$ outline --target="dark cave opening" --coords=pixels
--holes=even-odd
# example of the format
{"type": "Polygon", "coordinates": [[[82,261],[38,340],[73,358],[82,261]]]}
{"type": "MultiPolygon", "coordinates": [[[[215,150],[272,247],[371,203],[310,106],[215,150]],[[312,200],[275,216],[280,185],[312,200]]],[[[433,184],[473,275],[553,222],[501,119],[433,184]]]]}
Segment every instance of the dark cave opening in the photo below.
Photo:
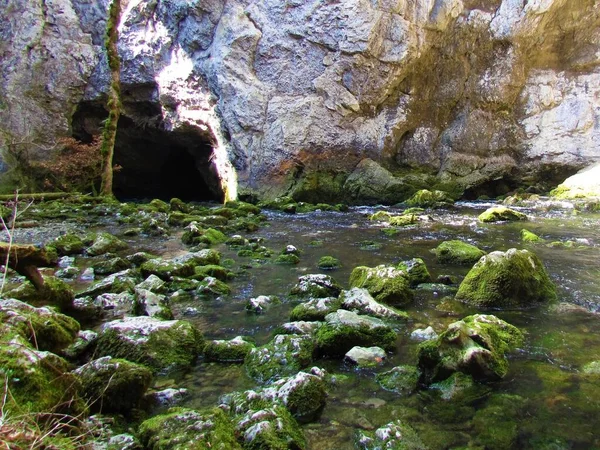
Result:
{"type": "MultiPolygon", "coordinates": [[[[174,197],[187,201],[210,201],[223,202],[224,195],[214,160],[214,142],[209,132],[192,127],[169,131],[162,129],[162,124],[139,119],[135,121],[123,114],[119,120],[113,162],[116,167],[113,178],[113,193],[119,200],[150,199],[156,198],[168,201],[174,197]]],[[[81,105],[73,122],[73,135],[81,140],[89,140],[92,135],[100,133],[100,122],[106,117],[103,109],[93,105],[81,105]]],[[[158,117],[154,114],[143,114],[142,117],[158,117]]]]}

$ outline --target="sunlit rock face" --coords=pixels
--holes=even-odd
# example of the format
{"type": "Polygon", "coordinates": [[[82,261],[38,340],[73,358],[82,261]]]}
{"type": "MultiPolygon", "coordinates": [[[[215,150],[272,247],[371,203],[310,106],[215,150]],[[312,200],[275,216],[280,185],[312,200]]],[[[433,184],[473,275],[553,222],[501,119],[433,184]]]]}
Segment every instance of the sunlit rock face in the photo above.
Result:
{"type": "MultiPolygon", "coordinates": [[[[339,185],[339,191],[328,186],[326,192],[342,192],[345,181],[362,159],[369,158],[395,174],[418,171],[454,183],[474,195],[524,185],[550,186],[589,163],[600,160],[600,7],[595,0],[344,0],[334,3],[323,0],[160,0],[121,0],[124,7],[120,28],[119,51],[121,55],[125,135],[117,138],[116,160],[127,170],[142,164],[146,130],[157,130],[164,149],[170,132],[176,137],[174,146],[188,153],[204,183],[221,197],[249,191],[268,196],[300,192],[316,173],[339,185]],[[195,135],[202,144],[189,144],[195,135]]],[[[7,0],[8,20],[0,26],[1,111],[0,128],[19,136],[27,133],[49,143],[60,134],[93,135],[103,118],[108,73],[102,47],[107,2],[53,0],[36,7],[23,0],[7,0]],[[26,130],[18,124],[32,115],[26,130]]],[[[173,160],[155,147],[156,161],[173,160]]],[[[122,187],[136,182],[130,174],[122,187]]],[[[149,169],[140,178],[153,176],[149,169]]]]}

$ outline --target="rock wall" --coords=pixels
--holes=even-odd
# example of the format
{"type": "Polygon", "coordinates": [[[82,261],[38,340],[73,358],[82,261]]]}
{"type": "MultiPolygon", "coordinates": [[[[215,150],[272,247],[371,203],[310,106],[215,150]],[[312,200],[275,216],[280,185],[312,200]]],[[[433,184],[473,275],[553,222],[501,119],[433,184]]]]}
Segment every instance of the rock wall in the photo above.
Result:
{"type": "MultiPolygon", "coordinates": [[[[236,188],[234,165],[241,191],[270,196],[292,193],[300,199],[360,200],[360,174],[384,174],[407,188],[386,201],[400,200],[411,188],[439,183],[476,195],[529,185],[543,190],[589,163],[600,160],[600,2],[596,0],[268,0],[121,0],[125,7],[119,38],[125,115],[142,129],[152,126],[168,133],[193,132],[213,146],[218,164],[214,168],[232,193],[236,188]]],[[[105,3],[88,0],[45,0],[34,6],[22,0],[0,0],[10,19],[0,26],[0,92],[2,96],[0,128],[16,135],[26,133],[48,143],[59,134],[92,132],[102,118],[104,94],[108,80],[102,49],[105,3]]]]}

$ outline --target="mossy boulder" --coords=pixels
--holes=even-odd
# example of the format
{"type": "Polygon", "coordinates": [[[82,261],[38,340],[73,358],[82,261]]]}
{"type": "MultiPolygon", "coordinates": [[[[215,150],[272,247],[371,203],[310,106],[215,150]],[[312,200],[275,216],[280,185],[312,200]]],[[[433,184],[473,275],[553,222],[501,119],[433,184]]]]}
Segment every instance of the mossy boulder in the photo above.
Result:
{"type": "Polygon", "coordinates": [[[122,241],[116,237],[109,233],[103,232],[97,234],[91,246],[86,249],[87,254],[91,256],[97,256],[102,255],[108,253],[116,253],[122,250],[125,250],[129,247],[128,244],[122,241]]]}
{"type": "Polygon", "coordinates": [[[173,369],[185,369],[190,367],[201,353],[205,343],[202,335],[190,322],[179,320],[166,321],[144,316],[121,319],[103,324],[98,343],[98,356],[111,356],[124,359],[146,365],[157,372],[169,371],[173,369]]]}
{"type": "Polygon", "coordinates": [[[420,384],[426,385],[445,380],[457,371],[470,375],[477,380],[500,380],[508,373],[508,362],[505,355],[523,343],[523,335],[519,329],[493,315],[473,315],[451,324],[437,339],[424,342],[419,346],[418,363],[420,374],[420,384]]]}
{"type": "Polygon", "coordinates": [[[6,413],[15,408],[16,414],[41,412],[45,414],[49,411],[76,414],[83,410],[83,405],[76,393],[80,387],[77,378],[69,373],[69,365],[67,361],[53,353],[35,349],[29,341],[9,325],[0,323],[0,366],[3,377],[0,381],[3,390],[6,381],[10,390],[10,399],[3,407],[6,413]]]}
{"type": "Polygon", "coordinates": [[[358,431],[356,438],[356,447],[361,450],[378,450],[382,449],[399,450],[427,450],[427,448],[423,443],[417,433],[407,424],[399,420],[396,420],[372,432],[364,431],[358,431]]]}
{"type": "Polygon", "coordinates": [[[64,235],[57,237],[50,245],[55,248],[59,256],[79,254],[83,253],[84,248],[84,244],[81,238],[75,234],[69,232],[64,235]]]}
{"type": "Polygon", "coordinates": [[[290,312],[290,321],[323,321],[326,315],[339,309],[341,305],[341,301],[335,297],[327,297],[323,298],[315,298],[298,305],[290,312]]]}
{"type": "Polygon", "coordinates": [[[93,412],[129,414],[132,409],[139,407],[142,399],[152,380],[152,371],[145,366],[122,359],[117,359],[107,356],[89,362],[75,370],[73,374],[77,376],[81,384],[81,394],[87,403],[93,412]]]}
{"type": "Polygon", "coordinates": [[[417,388],[419,375],[415,366],[403,365],[401,366],[397,366],[388,371],[379,373],[376,376],[376,381],[383,389],[404,395],[408,395],[414,392],[417,388]]]}
{"type": "Polygon", "coordinates": [[[431,280],[431,276],[428,270],[424,261],[420,258],[413,258],[413,259],[401,262],[397,266],[397,268],[405,272],[408,276],[411,288],[418,285],[418,284],[430,282],[431,280]]]}
{"type": "Polygon", "coordinates": [[[146,289],[136,287],[135,290],[133,306],[133,313],[136,315],[153,317],[166,320],[170,320],[174,318],[173,314],[170,308],[168,300],[165,295],[155,293],[146,289]]]}
{"type": "Polygon", "coordinates": [[[11,297],[38,306],[47,305],[59,308],[61,310],[67,310],[71,308],[75,295],[71,286],[59,278],[52,276],[42,276],[44,283],[42,289],[37,289],[29,282],[22,283],[20,286],[6,293],[6,297],[11,297]]]}
{"type": "Polygon", "coordinates": [[[431,207],[440,207],[454,204],[453,199],[447,192],[436,190],[431,191],[426,189],[423,189],[418,191],[409,199],[405,202],[407,206],[424,208],[431,207]]]}
{"type": "Polygon", "coordinates": [[[395,331],[379,319],[367,316],[359,316],[358,314],[344,310],[340,310],[329,314],[325,318],[325,323],[317,331],[315,337],[318,350],[320,354],[328,356],[341,357],[354,346],[377,346],[382,348],[387,351],[395,349],[397,335],[395,331]]]}
{"type": "Polygon", "coordinates": [[[486,223],[490,222],[507,221],[516,221],[527,220],[526,214],[511,209],[504,206],[495,206],[488,209],[478,216],[478,221],[486,223]]]}
{"type": "Polygon", "coordinates": [[[336,258],[331,256],[324,256],[319,259],[319,260],[317,265],[319,269],[326,270],[333,270],[341,267],[341,263],[340,263],[339,259],[336,258]]]}
{"type": "Polygon", "coordinates": [[[279,264],[283,264],[294,265],[299,263],[300,262],[300,258],[295,254],[291,253],[285,253],[277,256],[277,257],[274,261],[274,263],[279,264]]]}
{"type": "Polygon", "coordinates": [[[266,296],[263,295],[251,298],[247,302],[245,308],[247,312],[258,314],[262,314],[274,305],[281,304],[281,300],[276,296],[266,296]]]}
{"type": "Polygon", "coordinates": [[[275,406],[268,406],[262,409],[256,410],[250,410],[246,414],[237,416],[234,420],[235,424],[235,429],[239,433],[244,449],[255,450],[279,449],[283,450],[288,449],[293,449],[302,450],[306,449],[306,441],[302,430],[297,422],[292,416],[288,409],[281,405],[275,406]]]}
{"type": "Polygon", "coordinates": [[[545,240],[534,233],[526,229],[522,229],[520,232],[521,240],[524,242],[534,243],[538,242],[542,242],[545,240]]]}
{"type": "Polygon", "coordinates": [[[207,361],[228,362],[243,362],[250,351],[255,347],[253,343],[246,340],[243,336],[238,336],[229,340],[215,340],[207,341],[204,350],[204,356],[207,361]]]}
{"type": "Polygon", "coordinates": [[[377,346],[369,347],[353,346],[344,356],[344,361],[348,362],[360,368],[372,368],[377,366],[383,364],[387,356],[385,350],[377,346]]]}
{"type": "Polygon", "coordinates": [[[107,260],[99,261],[93,263],[91,267],[92,267],[96,275],[107,275],[119,272],[127,269],[131,267],[131,263],[125,259],[120,257],[116,257],[107,260]]]}
{"type": "Polygon", "coordinates": [[[146,449],[155,450],[241,450],[242,446],[236,439],[238,434],[231,418],[219,408],[201,412],[195,410],[180,408],[172,408],[165,413],[142,422],[139,428],[139,434],[140,440],[146,449]]]}
{"type": "Polygon", "coordinates": [[[185,262],[155,258],[147,261],[140,266],[141,273],[145,278],[152,274],[166,281],[171,280],[174,276],[187,277],[194,275],[194,263],[190,261],[185,262]]]}
{"type": "Polygon", "coordinates": [[[322,274],[310,274],[299,277],[298,282],[291,290],[291,295],[303,298],[314,298],[337,297],[343,288],[330,276],[322,274]]]}
{"type": "Polygon", "coordinates": [[[231,294],[231,288],[225,283],[221,281],[216,278],[209,276],[200,281],[198,286],[196,289],[196,294],[199,298],[204,299],[211,299],[219,297],[226,296],[231,294]]]}
{"type": "Polygon", "coordinates": [[[409,278],[406,272],[391,266],[381,265],[373,268],[362,266],[356,267],[351,273],[349,282],[350,287],[363,288],[367,289],[376,301],[391,305],[405,305],[411,302],[414,297],[410,288],[409,278]]]}
{"type": "Polygon", "coordinates": [[[133,292],[136,285],[142,280],[137,270],[128,269],[124,271],[113,274],[86,288],[75,295],[79,298],[89,296],[94,298],[99,295],[109,293],[133,292]]]}
{"type": "Polygon", "coordinates": [[[600,197],[600,163],[596,163],[585,168],[576,174],[568,178],[555,189],[550,192],[550,195],[559,199],[581,199],[596,198],[600,197]]]}
{"type": "Polygon", "coordinates": [[[213,277],[223,282],[231,279],[235,277],[235,273],[231,271],[220,265],[210,264],[211,265],[196,266],[194,269],[194,273],[193,278],[198,280],[202,280],[208,277],[213,277]]]}
{"type": "Polygon", "coordinates": [[[281,401],[294,418],[300,422],[309,422],[315,420],[321,413],[326,403],[327,394],[322,377],[306,372],[298,372],[296,375],[276,381],[271,387],[277,390],[277,399],[281,401]]]}
{"type": "Polygon", "coordinates": [[[527,250],[518,250],[513,248],[505,252],[493,252],[483,257],[474,265],[460,285],[455,299],[475,306],[484,307],[502,307],[525,306],[540,302],[554,301],[557,297],[555,285],[550,279],[540,259],[533,253],[527,250]]]}
{"type": "Polygon", "coordinates": [[[361,314],[373,316],[381,318],[398,319],[408,319],[408,314],[402,311],[381,304],[376,301],[366,289],[360,288],[353,288],[349,290],[342,291],[339,297],[339,300],[343,309],[361,314]]]}
{"type": "Polygon", "coordinates": [[[445,264],[471,265],[477,262],[486,252],[471,244],[458,240],[451,240],[440,243],[432,252],[436,255],[438,262],[445,264]]]}
{"type": "Polygon", "coordinates": [[[152,292],[160,294],[165,294],[167,291],[167,285],[165,281],[153,274],[151,274],[142,282],[135,286],[136,288],[145,289],[152,292]]]}
{"type": "Polygon", "coordinates": [[[31,346],[43,351],[59,352],[73,343],[80,329],[80,325],[75,319],[45,307],[37,308],[15,299],[0,300],[0,323],[10,326],[13,331],[17,333],[29,342],[31,346]]]}
{"type": "Polygon", "coordinates": [[[291,375],[306,367],[312,363],[315,349],[314,343],[311,337],[304,335],[276,335],[269,343],[263,346],[252,349],[245,359],[245,364],[248,375],[259,382],[263,383],[267,383],[279,378],[291,375]]]}

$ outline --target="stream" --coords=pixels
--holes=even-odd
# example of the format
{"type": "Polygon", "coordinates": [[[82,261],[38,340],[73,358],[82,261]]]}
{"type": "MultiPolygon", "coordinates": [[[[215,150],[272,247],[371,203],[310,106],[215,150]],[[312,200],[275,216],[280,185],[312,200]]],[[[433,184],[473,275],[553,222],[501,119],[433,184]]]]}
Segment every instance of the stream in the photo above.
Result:
{"type": "MultiPolygon", "coordinates": [[[[264,244],[277,254],[287,245],[293,245],[302,251],[298,265],[280,265],[236,256],[236,251],[223,244],[213,248],[232,260],[231,269],[238,274],[229,284],[233,292],[231,296],[208,301],[192,299],[171,304],[174,314],[197,325],[208,339],[228,339],[241,335],[251,337],[258,346],[269,342],[275,328],[288,320],[291,309],[297,304],[288,294],[300,275],[327,272],[346,289],[353,267],[397,263],[413,258],[423,258],[434,281],[442,274],[463,279],[470,267],[439,264],[431,250],[444,240],[457,239],[471,243],[488,252],[513,248],[527,248],[539,256],[558,289],[558,304],[511,310],[477,310],[452,300],[452,291],[415,289],[415,301],[404,310],[411,316],[409,322],[397,322],[398,337],[396,350],[376,369],[358,369],[339,359],[322,359],[314,362],[337,380],[329,388],[327,405],[318,421],[303,425],[309,448],[315,450],[353,449],[356,430],[374,430],[396,419],[401,419],[412,426],[428,448],[492,448],[579,449],[600,448],[600,375],[584,376],[581,367],[600,358],[600,214],[575,211],[570,204],[543,199],[526,207],[513,207],[529,216],[529,221],[485,224],[477,222],[477,216],[496,202],[460,202],[450,209],[427,210],[430,220],[397,230],[395,234],[384,233],[385,224],[369,220],[369,215],[382,209],[398,214],[402,209],[375,207],[353,207],[347,212],[316,212],[291,215],[279,212],[262,211],[268,218],[257,232],[242,234],[246,237],[264,238],[264,244]],[[439,334],[450,324],[468,315],[481,312],[495,315],[520,328],[525,335],[525,345],[509,355],[510,369],[504,380],[483,386],[481,394],[471,398],[446,401],[430,389],[407,395],[386,391],[375,382],[375,374],[401,364],[416,364],[419,342],[409,338],[413,330],[430,326],[439,334]],[[263,314],[253,314],[245,310],[246,300],[261,295],[276,295],[283,301],[263,314]],[[338,257],[342,267],[325,272],[316,268],[319,258],[326,255],[338,257]],[[524,243],[519,234],[524,227],[545,239],[540,243],[524,243]]],[[[222,394],[256,387],[256,383],[245,374],[244,365],[200,362],[191,372],[156,379],[156,387],[185,387],[190,394],[182,406],[199,409],[214,406],[222,394]]],[[[176,233],[167,238],[122,237],[123,226],[107,221],[107,230],[127,241],[134,251],[145,250],[170,258],[187,251],[176,233]]]]}

